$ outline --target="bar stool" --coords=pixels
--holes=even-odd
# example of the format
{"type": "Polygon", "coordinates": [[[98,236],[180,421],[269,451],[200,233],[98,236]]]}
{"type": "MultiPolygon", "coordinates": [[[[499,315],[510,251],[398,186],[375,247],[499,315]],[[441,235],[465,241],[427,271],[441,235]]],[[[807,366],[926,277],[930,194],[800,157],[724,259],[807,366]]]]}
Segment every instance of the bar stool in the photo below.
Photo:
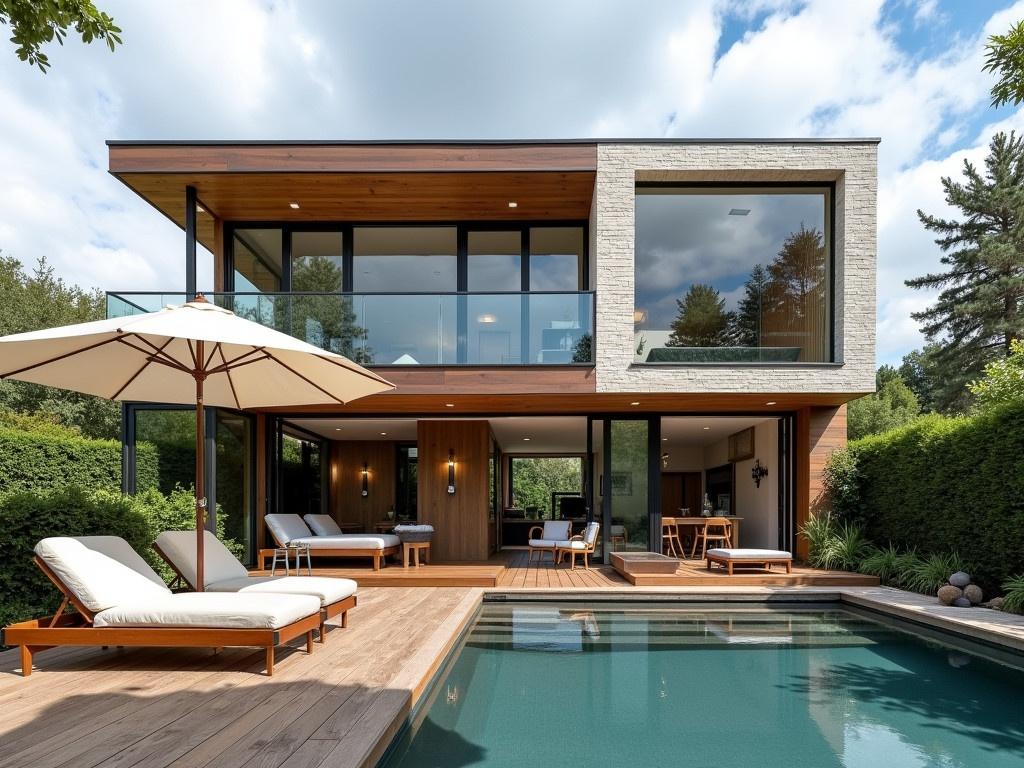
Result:
{"type": "Polygon", "coordinates": [[[684,552],[678,532],[678,528],[675,522],[667,522],[663,520],[662,525],[662,531],[663,551],[667,550],[666,554],[669,554],[674,557],[682,558],[684,552]]]}

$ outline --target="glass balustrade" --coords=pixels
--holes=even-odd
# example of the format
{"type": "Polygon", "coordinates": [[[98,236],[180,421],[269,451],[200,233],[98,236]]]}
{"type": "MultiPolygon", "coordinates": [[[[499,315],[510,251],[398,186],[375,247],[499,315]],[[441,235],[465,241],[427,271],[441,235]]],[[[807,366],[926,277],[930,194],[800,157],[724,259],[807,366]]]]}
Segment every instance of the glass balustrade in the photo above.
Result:
{"type": "MultiPolygon", "coordinates": [[[[240,315],[366,365],[382,366],[427,365],[560,365],[593,363],[594,294],[589,292],[535,292],[525,293],[400,294],[284,293],[207,293],[207,299],[240,315]]],[[[107,317],[121,317],[157,310],[169,304],[179,304],[187,300],[184,293],[107,293],[107,317]]]]}

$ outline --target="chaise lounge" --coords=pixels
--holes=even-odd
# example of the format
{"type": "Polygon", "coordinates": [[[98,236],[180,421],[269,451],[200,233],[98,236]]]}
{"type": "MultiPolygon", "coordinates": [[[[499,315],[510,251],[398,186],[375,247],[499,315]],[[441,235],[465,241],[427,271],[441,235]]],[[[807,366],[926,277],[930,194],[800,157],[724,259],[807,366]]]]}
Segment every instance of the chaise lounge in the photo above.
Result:
{"type": "Polygon", "coordinates": [[[55,646],[188,647],[192,648],[259,647],[266,650],[266,675],[273,675],[276,647],[305,635],[307,653],[312,653],[314,631],[320,626],[320,603],[310,595],[197,593],[173,594],[163,581],[122,538],[107,536],[91,537],[56,537],[44,539],[36,545],[34,562],[61,592],[64,600],[52,618],[20,622],[4,628],[0,644],[20,647],[22,676],[31,675],[34,653],[55,646]],[[64,613],[69,603],[78,613],[64,613]]]}
{"type": "MultiPolygon", "coordinates": [[[[386,556],[398,553],[401,549],[400,539],[392,534],[338,534],[330,536],[316,536],[298,514],[268,514],[264,519],[277,547],[308,547],[311,556],[337,557],[372,557],[374,571],[380,569],[386,556]]],[[[266,559],[274,554],[274,550],[262,549],[258,552],[260,567],[265,567],[266,559]]]]}
{"type": "MultiPolygon", "coordinates": [[[[204,589],[208,592],[258,594],[268,593],[310,595],[320,600],[320,642],[326,642],[326,621],[340,614],[342,628],[347,627],[347,612],[356,605],[357,582],[349,579],[305,576],[263,577],[249,575],[246,569],[214,534],[205,530],[204,557],[204,589]]],[[[194,531],[165,531],[158,536],[153,546],[155,550],[168,564],[177,575],[177,580],[195,590],[196,585],[196,539],[194,531]]]]}
{"type": "Polygon", "coordinates": [[[707,570],[712,570],[712,564],[718,564],[726,568],[729,576],[733,575],[735,565],[748,567],[759,566],[770,572],[773,564],[785,565],[787,575],[792,572],[792,553],[779,550],[740,548],[711,548],[705,554],[707,570]]]}

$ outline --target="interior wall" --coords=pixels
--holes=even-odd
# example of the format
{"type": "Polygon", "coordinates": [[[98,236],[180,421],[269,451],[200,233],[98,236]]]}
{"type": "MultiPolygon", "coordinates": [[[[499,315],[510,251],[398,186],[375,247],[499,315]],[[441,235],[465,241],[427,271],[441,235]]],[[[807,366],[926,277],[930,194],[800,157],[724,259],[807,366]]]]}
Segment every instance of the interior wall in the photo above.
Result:
{"type": "Polygon", "coordinates": [[[330,441],[330,452],[331,514],[338,522],[357,523],[366,531],[373,531],[375,524],[385,519],[387,512],[395,505],[396,481],[396,443],[388,441],[330,441]],[[364,461],[368,468],[368,496],[362,496],[362,472],[364,461]]]}
{"type": "Polygon", "coordinates": [[[485,561],[488,557],[489,462],[492,437],[488,421],[436,421],[420,420],[417,425],[419,457],[418,462],[418,500],[419,522],[433,525],[435,529],[430,559],[440,561],[485,561]],[[455,455],[455,494],[448,494],[448,463],[450,450],[455,455]]]}
{"type": "Polygon", "coordinates": [[[776,421],[767,421],[755,426],[755,454],[753,458],[737,462],[735,466],[735,496],[736,514],[744,518],[740,526],[740,547],[774,549],[778,547],[778,492],[779,473],[778,450],[778,425],[776,421]],[[757,459],[768,469],[768,475],[762,478],[759,488],[755,483],[750,474],[757,459]]]}

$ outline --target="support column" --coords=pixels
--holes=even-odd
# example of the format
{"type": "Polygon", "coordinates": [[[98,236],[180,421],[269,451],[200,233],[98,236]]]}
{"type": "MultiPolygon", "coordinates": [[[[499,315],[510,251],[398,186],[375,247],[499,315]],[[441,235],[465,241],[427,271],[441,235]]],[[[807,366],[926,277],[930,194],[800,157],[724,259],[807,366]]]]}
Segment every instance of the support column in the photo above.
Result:
{"type": "MultiPolygon", "coordinates": [[[[847,410],[846,405],[835,407],[815,407],[803,408],[796,412],[796,502],[795,527],[798,532],[810,517],[825,510],[824,470],[829,457],[837,450],[845,446],[847,441],[847,410]]],[[[806,539],[798,534],[796,556],[800,559],[806,559],[808,555],[806,539]]]]}
{"type": "Polygon", "coordinates": [[[188,301],[194,299],[197,292],[197,273],[196,252],[197,230],[197,195],[195,187],[188,185],[185,189],[185,290],[188,301]]]}

